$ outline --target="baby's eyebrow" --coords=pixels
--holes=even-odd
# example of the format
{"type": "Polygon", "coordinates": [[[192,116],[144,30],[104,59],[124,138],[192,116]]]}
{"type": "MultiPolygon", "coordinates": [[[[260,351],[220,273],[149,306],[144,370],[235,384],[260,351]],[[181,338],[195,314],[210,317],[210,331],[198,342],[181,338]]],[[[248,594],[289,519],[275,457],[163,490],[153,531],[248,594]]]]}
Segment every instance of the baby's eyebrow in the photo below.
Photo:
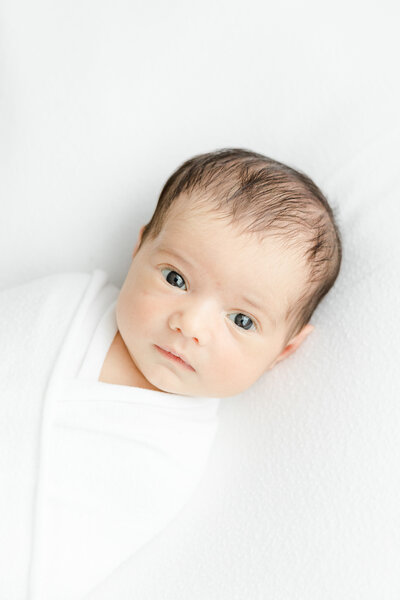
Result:
{"type": "MultiPolygon", "coordinates": [[[[252,306],[257,310],[265,315],[273,325],[276,329],[276,321],[263,306],[252,300],[244,296],[241,296],[241,299],[248,304],[252,306]]],[[[178,260],[184,263],[190,267],[193,267],[192,263],[185,259],[175,252],[169,249],[163,247],[159,247],[157,251],[168,254],[172,256],[178,260]]]]}
{"type": "Polygon", "coordinates": [[[157,252],[161,252],[166,253],[174,257],[178,260],[182,262],[191,267],[193,267],[192,263],[182,257],[175,252],[170,250],[166,248],[160,247],[157,252]]]}

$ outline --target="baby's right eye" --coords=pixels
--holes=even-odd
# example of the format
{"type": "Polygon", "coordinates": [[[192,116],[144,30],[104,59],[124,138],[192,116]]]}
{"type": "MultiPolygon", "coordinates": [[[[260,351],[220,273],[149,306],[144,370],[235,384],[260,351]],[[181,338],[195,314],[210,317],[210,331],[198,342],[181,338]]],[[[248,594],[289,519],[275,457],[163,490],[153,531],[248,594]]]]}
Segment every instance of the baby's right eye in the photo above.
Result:
{"type": "Polygon", "coordinates": [[[169,284],[175,287],[179,287],[181,289],[180,285],[175,285],[176,283],[178,284],[181,282],[185,283],[183,278],[180,274],[173,270],[169,268],[164,268],[160,270],[163,274],[164,271],[169,271],[169,275],[167,275],[166,280],[169,284]]]}

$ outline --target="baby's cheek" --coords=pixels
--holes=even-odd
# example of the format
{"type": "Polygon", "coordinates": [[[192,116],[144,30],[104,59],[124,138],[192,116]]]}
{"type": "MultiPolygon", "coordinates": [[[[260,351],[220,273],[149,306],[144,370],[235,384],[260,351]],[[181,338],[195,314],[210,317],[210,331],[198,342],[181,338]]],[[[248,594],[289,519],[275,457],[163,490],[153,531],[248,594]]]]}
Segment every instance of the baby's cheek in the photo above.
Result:
{"type": "Polygon", "coordinates": [[[241,355],[234,346],[230,342],[219,346],[211,361],[211,371],[212,375],[216,381],[223,379],[226,380],[229,378],[236,377],[241,368],[241,355]]]}
{"type": "Polygon", "coordinates": [[[157,316],[158,308],[158,302],[148,294],[144,293],[139,293],[132,304],[129,308],[130,316],[130,322],[134,330],[143,334],[149,333],[154,325],[157,316]]]}
{"type": "Polygon", "coordinates": [[[218,361],[219,370],[225,378],[228,378],[233,381],[243,381],[252,376],[257,358],[252,356],[250,349],[245,343],[241,346],[236,343],[227,344],[221,349],[219,363],[218,361]]]}

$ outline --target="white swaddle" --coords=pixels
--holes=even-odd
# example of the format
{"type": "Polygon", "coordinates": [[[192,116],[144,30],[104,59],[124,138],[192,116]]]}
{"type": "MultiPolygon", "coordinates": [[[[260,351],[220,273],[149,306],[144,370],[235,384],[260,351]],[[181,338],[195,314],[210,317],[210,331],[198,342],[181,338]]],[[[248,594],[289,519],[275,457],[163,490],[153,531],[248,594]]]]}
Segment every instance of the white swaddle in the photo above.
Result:
{"type": "Polygon", "coordinates": [[[91,274],[67,273],[49,276],[0,293],[0,379],[1,401],[0,472],[1,481],[0,514],[1,559],[0,597],[10,600],[23,597],[32,600],[69,600],[81,598],[160,531],[176,516],[193,492],[204,471],[217,428],[218,398],[197,398],[99,382],[98,376],[106,354],[116,333],[115,306],[119,290],[108,282],[108,274],[98,269],[91,274]]]}

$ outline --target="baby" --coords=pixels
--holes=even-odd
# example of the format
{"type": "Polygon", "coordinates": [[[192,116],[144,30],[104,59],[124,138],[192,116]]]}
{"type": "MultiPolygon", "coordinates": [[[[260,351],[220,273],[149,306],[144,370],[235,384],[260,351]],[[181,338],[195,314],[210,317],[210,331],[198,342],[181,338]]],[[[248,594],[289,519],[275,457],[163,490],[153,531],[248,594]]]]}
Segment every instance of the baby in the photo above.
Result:
{"type": "Polygon", "coordinates": [[[223,149],[218,151],[196,156],[179,167],[165,184],[150,222],[141,228],[128,274],[120,291],[116,307],[117,332],[104,361],[98,381],[144,388],[182,395],[220,398],[235,395],[247,389],[266,371],[293,353],[314,329],[309,320],[318,304],[334,284],[340,269],[342,250],[340,234],[327,200],[310,178],[288,166],[260,154],[242,149],[223,149]]]}
{"type": "Polygon", "coordinates": [[[106,271],[56,273],[0,293],[0,422],[3,428],[0,437],[0,488],[8,491],[0,497],[0,529],[2,536],[0,598],[28,597],[32,600],[82,598],[167,526],[191,497],[204,472],[217,431],[219,398],[237,395],[253,384],[264,372],[295,351],[314,327],[308,322],[319,302],[334,284],[341,264],[341,242],[331,209],[317,186],[306,176],[265,156],[240,149],[226,149],[188,159],[166,182],[151,221],[141,228],[129,271],[121,289],[110,283],[106,271]]]}

